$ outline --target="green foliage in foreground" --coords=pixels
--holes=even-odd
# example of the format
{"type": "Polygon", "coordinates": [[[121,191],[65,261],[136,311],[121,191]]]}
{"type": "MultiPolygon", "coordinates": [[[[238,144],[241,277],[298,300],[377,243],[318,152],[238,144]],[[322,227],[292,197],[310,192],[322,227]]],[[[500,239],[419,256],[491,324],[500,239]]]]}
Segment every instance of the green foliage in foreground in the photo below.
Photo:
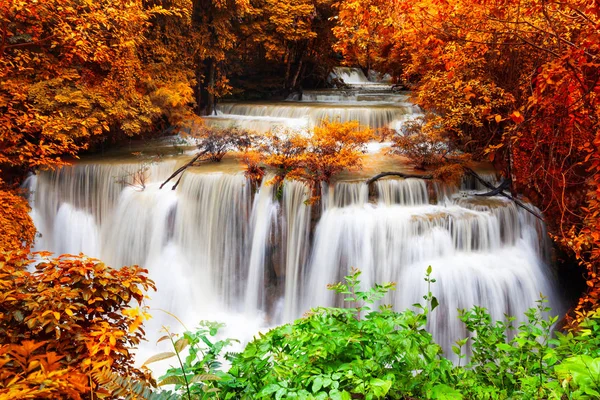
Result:
{"type": "MultiPolygon", "coordinates": [[[[506,322],[493,322],[485,309],[478,307],[461,311],[461,319],[472,334],[470,338],[460,339],[452,349],[462,361],[468,343],[472,353],[468,365],[455,365],[443,356],[442,351],[425,329],[428,315],[436,308],[437,302],[430,289],[424,299],[426,305],[416,304],[417,312],[409,310],[398,313],[385,306],[374,312],[370,307],[393,288],[393,284],[378,285],[366,291],[360,289],[360,272],[356,270],[346,277],[346,283],[330,284],[330,289],[345,296],[350,308],[317,308],[300,320],[276,328],[250,342],[241,353],[229,353],[224,356],[232,364],[228,371],[223,371],[218,359],[230,341],[213,341],[219,326],[205,322],[197,332],[187,332],[176,341],[170,336],[179,364],[179,368],[171,368],[161,379],[161,384],[175,384],[175,393],[186,399],[419,399],[600,399],[600,313],[585,321],[579,332],[565,334],[551,332],[557,317],[547,319],[543,317],[548,311],[543,298],[526,313],[527,321],[514,328],[510,317],[506,322]],[[188,356],[181,354],[187,346],[188,356]]],[[[434,283],[429,267],[425,279],[429,284],[434,283]]]]}

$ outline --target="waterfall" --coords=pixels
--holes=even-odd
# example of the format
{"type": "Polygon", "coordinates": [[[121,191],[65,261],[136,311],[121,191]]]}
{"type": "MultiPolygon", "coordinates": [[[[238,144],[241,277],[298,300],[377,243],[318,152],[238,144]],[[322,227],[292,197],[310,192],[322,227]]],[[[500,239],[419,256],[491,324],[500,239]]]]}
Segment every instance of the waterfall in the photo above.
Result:
{"type": "Polygon", "coordinates": [[[271,234],[277,231],[276,222],[277,224],[278,204],[274,200],[273,186],[269,182],[273,176],[266,176],[262,184],[254,203],[251,221],[253,229],[247,283],[246,288],[245,305],[247,313],[255,313],[265,309],[265,288],[267,280],[265,276],[265,264],[270,261],[268,259],[272,252],[271,234]]]}
{"type": "MultiPolygon", "coordinates": [[[[519,317],[544,293],[557,314],[563,307],[550,266],[549,245],[544,223],[502,197],[478,197],[473,194],[489,190],[470,177],[454,187],[417,179],[380,179],[368,187],[358,175],[344,174],[345,180],[322,186],[321,205],[307,204],[311,191],[301,182],[285,181],[281,187],[270,185],[266,177],[256,194],[235,160],[187,169],[175,191],[159,185],[190,157],[168,158],[148,166],[123,155],[110,161],[88,161],[31,176],[25,184],[30,191],[31,214],[39,233],[34,249],[65,253],[87,253],[115,267],[136,263],[148,269],[159,289],[150,302],[154,318],[145,330],[152,334],[170,321],[160,309],[173,313],[193,328],[199,320],[213,319],[231,324],[228,336],[246,340],[262,327],[294,320],[312,307],[341,305],[340,299],[327,290],[325,285],[343,280],[353,266],[362,270],[362,287],[389,281],[397,282],[397,289],[382,301],[402,310],[421,300],[427,289],[424,279],[426,267],[431,264],[436,281],[431,290],[441,303],[429,320],[429,328],[445,350],[467,334],[457,316],[457,308],[487,307],[494,319],[504,318],[504,312],[519,317]],[[123,179],[142,169],[146,173],[143,185],[123,179]]],[[[275,103],[220,103],[218,116],[207,118],[209,124],[235,124],[267,130],[277,125],[305,130],[324,118],[358,121],[373,128],[384,126],[398,127],[404,120],[418,116],[418,109],[406,103],[406,94],[393,94],[382,84],[372,84],[355,70],[338,70],[339,74],[362,84],[361,89],[307,92],[304,99],[275,103]]],[[[370,159],[379,172],[398,161],[379,154],[370,159]]],[[[482,174],[485,180],[496,185],[495,173],[482,174]]]]}
{"type": "Polygon", "coordinates": [[[297,317],[301,299],[300,295],[304,290],[305,277],[303,267],[308,258],[310,245],[309,239],[310,229],[311,206],[307,203],[310,191],[303,183],[291,181],[284,184],[283,203],[285,212],[283,220],[286,224],[285,235],[283,240],[286,246],[285,257],[285,278],[284,307],[282,321],[291,321],[297,317]]]}
{"type": "Polygon", "coordinates": [[[395,104],[379,103],[366,107],[362,104],[341,103],[337,104],[326,104],[314,103],[308,104],[303,102],[265,103],[241,103],[230,102],[219,104],[217,115],[205,118],[208,123],[217,124],[230,124],[241,128],[259,131],[265,131],[279,125],[291,128],[310,128],[319,124],[323,119],[334,120],[340,120],[341,122],[358,121],[361,125],[370,127],[374,129],[389,126],[394,126],[405,119],[407,115],[415,112],[414,106],[407,104],[395,104]]]}
{"type": "MultiPolygon", "coordinates": [[[[507,200],[500,198],[478,198],[462,192],[453,194],[444,202],[430,204],[426,182],[418,179],[385,179],[375,183],[375,198],[371,201],[367,185],[361,182],[340,182],[331,186],[323,200],[326,204],[310,244],[310,205],[306,204],[308,188],[300,182],[284,182],[281,200],[276,199],[273,186],[264,182],[252,201],[251,189],[243,175],[186,172],[177,190],[158,189],[160,181],[153,177],[144,190],[116,184],[113,178],[115,171],[134,167],[127,164],[108,164],[102,166],[78,165],[43,173],[28,183],[35,195],[33,213],[43,236],[35,247],[62,253],[86,252],[116,266],[136,263],[147,266],[153,274],[163,275],[170,270],[178,271],[181,288],[159,281],[159,297],[170,298],[168,303],[181,312],[186,308],[176,300],[178,294],[187,292],[193,303],[218,304],[226,310],[254,315],[269,312],[273,322],[289,321],[313,306],[337,304],[325,284],[342,280],[352,267],[363,269],[364,285],[387,281],[398,281],[398,290],[387,299],[399,309],[409,307],[426,292],[422,278],[426,267],[431,264],[438,282],[433,289],[442,305],[431,326],[441,342],[452,343],[459,331],[455,310],[477,304],[490,308],[494,318],[501,318],[505,312],[520,316],[543,292],[559,305],[548,266],[548,250],[543,223],[507,200]],[[277,301],[282,301],[282,311],[276,312],[277,301]],[[269,285],[283,288],[272,290],[269,285]]],[[[166,162],[172,169],[176,163],[166,162]]]]}
{"type": "Polygon", "coordinates": [[[503,319],[505,313],[522,318],[525,311],[535,304],[540,292],[549,297],[556,311],[560,311],[560,301],[548,266],[546,237],[541,223],[524,210],[518,208],[511,202],[495,199],[488,205],[475,205],[480,199],[458,195],[451,205],[433,205],[426,202],[426,192],[421,185],[396,179],[394,186],[386,181],[380,183],[398,189],[394,201],[390,201],[391,196],[384,192],[377,205],[357,202],[348,206],[335,206],[327,209],[318,224],[310,263],[307,269],[307,282],[302,309],[323,305],[341,305],[332,293],[325,289],[324,283],[341,281],[353,266],[363,270],[362,281],[366,288],[376,282],[397,282],[397,291],[388,295],[384,302],[393,304],[397,310],[403,310],[422,300],[421,296],[428,292],[423,278],[428,265],[433,265],[433,274],[437,280],[432,289],[442,305],[433,315],[429,327],[440,344],[448,350],[457,339],[465,336],[466,332],[458,320],[457,310],[479,305],[488,308],[494,320],[503,319]]]}
{"type": "Polygon", "coordinates": [[[409,102],[409,96],[405,93],[391,93],[388,87],[386,90],[371,90],[367,92],[363,90],[353,89],[334,90],[330,89],[318,90],[307,90],[302,92],[301,99],[297,92],[289,96],[287,101],[318,102],[329,103],[349,103],[366,106],[381,104],[400,105],[414,108],[414,105],[409,102]]]}
{"type": "Polygon", "coordinates": [[[356,68],[340,67],[335,67],[333,72],[338,78],[343,80],[347,84],[353,85],[358,85],[367,84],[371,83],[367,78],[361,69],[356,68]]]}

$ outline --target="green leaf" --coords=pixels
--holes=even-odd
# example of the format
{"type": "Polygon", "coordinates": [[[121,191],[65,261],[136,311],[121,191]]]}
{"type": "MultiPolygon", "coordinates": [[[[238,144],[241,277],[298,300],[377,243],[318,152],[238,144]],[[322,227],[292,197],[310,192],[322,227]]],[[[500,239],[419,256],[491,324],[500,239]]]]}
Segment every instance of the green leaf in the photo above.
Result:
{"type": "Polygon", "coordinates": [[[271,395],[273,393],[277,392],[277,391],[282,388],[277,384],[270,384],[265,387],[258,393],[258,397],[263,397],[271,395]]]}
{"type": "Polygon", "coordinates": [[[175,342],[174,347],[177,353],[181,353],[189,343],[188,339],[184,337],[182,337],[175,342]]]}
{"type": "Polygon", "coordinates": [[[432,297],[431,302],[431,311],[433,311],[439,304],[439,303],[436,297],[434,297],[436,296],[432,297]]]}
{"type": "Polygon", "coordinates": [[[331,400],[350,400],[352,399],[350,393],[346,392],[348,391],[343,391],[341,392],[335,389],[329,392],[329,396],[331,400]]]}
{"type": "Polygon", "coordinates": [[[206,381],[213,381],[220,380],[221,378],[215,375],[211,374],[200,374],[198,375],[194,375],[189,381],[190,383],[194,383],[206,381]]]}
{"type": "Polygon", "coordinates": [[[183,376],[179,375],[173,375],[165,378],[161,380],[158,384],[160,386],[173,384],[176,385],[185,385],[185,380],[183,376]]]}
{"type": "Polygon", "coordinates": [[[388,392],[391,387],[392,383],[391,381],[374,378],[376,379],[372,379],[369,383],[371,389],[374,395],[379,398],[383,398],[388,392]]]}
{"type": "Polygon", "coordinates": [[[462,400],[463,398],[462,394],[457,390],[447,385],[443,384],[438,384],[431,388],[429,398],[437,400],[462,400]]]}
{"type": "Polygon", "coordinates": [[[311,389],[313,393],[318,393],[322,387],[323,385],[323,380],[321,376],[317,376],[313,382],[312,387],[312,389],[311,389]]]}
{"type": "Polygon", "coordinates": [[[152,356],[144,362],[142,366],[144,366],[148,364],[163,360],[170,358],[177,355],[173,352],[163,352],[152,356]]]}

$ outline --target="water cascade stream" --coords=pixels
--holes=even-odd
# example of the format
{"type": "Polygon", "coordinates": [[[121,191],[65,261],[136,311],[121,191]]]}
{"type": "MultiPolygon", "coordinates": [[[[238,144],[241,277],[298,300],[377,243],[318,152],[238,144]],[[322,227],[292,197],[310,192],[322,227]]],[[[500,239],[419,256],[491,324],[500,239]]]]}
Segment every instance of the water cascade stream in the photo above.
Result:
{"type": "MultiPolygon", "coordinates": [[[[321,219],[312,222],[307,188],[299,182],[285,182],[281,194],[265,182],[255,194],[242,173],[187,171],[177,189],[158,189],[161,182],[184,160],[173,158],[150,166],[146,188],[123,185],[118,178],[140,167],[133,158],[129,160],[93,162],[89,161],[30,177],[27,183],[32,193],[32,215],[40,233],[35,249],[66,253],[84,252],[114,266],[138,264],[148,268],[159,289],[152,299],[152,308],[169,310],[193,327],[199,320],[218,319],[230,325],[229,336],[246,339],[261,327],[294,320],[311,307],[338,304],[325,285],[342,279],[352,266],[362,269],[364,285],[387,281],[397,281],[397,290],[384,300],[401,310],[420,300],[427,290],[423,279],[427,265],[432,265],[437,283],[432,287],[441,304],[430,322],[430,330],[446,348],[465,334],[455,310],[480,305],[488,308],[494,318],[503,318],[505,313],[520,316],[544,293],[557,311],[562,308],[550,267],[544,224],[506,199],[474,197],[473,192],[481,189],[466,181],[461,188],[439,188],[421,179],[381,179],[369,187],[361,180],[338,181],[323,192],[321,219]]],[[[391,92],[384,106],[356,99],[373,93],[338,93],[338,103],[330,104],[336,94],[311,94],[310,102],[289,106],[287,102],[271,105],[221,105],[221,110],[232,116],[237,107],[247,117],[255,115],[266,118],[305,118],[314,122],[332,110],[348,110],[349,120],[360,114],[372,116],[362,120],[374,127],[401,121],[404,115],[414,115],[414,111],[391,92]]],[[[169,317],[154,311],[155,319],[146,331],[157,330],[169,317]]],[[[381,86],[376,96],[384,96],[381,86]]]]}

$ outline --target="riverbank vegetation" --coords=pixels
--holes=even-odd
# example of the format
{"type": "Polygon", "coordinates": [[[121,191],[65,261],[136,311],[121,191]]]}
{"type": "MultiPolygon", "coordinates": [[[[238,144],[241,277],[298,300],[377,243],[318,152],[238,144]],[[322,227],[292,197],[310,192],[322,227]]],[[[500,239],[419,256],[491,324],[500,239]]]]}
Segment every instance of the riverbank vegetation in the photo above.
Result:
{"type": "Polygon", "coordinates": [[[316,308],[299,320],[273,329],[252,341],[239,353],[224,353],[231,340],[214,340],[220,325],[206,322],[196,331],[177,335],[169,333],[164,339],[171,340],[174,352],[160,353],[147,361],[153,362],[174,357],[179,361],[165,373],[158,383],[175,385],[174,391],[158,392],[160,396],[203,399],[370,399],[593,399],[600,396],[600,315],[593,313],[581,323],[579,333],[554,333],[552,328],[558,318],[550,316],[543,297],[526,314],[522,322],[518,323],[510,316],[504,321],[492,321],[486,310],[479,307],[461,311],[461,319],[471,336],[458,340],[452,349],[458,362],[454,363],[444,356],[441,348],[426,329],[427,318],[434,318],[438,301],[433,295],[435,284],[430,266],[425,277],[431,291],[423,296],[424,304],[416,304],[414,309],[397,312],[384,305],[375,307],[388,291],[396,289],[393,283],[377,285],[367,290],[360,288],[360,271],[353,270],[344,283],[330,284],[329,289],[344,297],[346,308],[316,308]],[[218,356],[223,356],[230,364],[230,368],[223,368],[218,356]]]}
{"type": "Polygon", "coordinates": [[[511,180],[511,190],[525,195],[544,212],[556,244],[574,254],[587,271],[588,296],[583,298],[570,320],[573,324],[586,312],[596,308],[599,298],[598,261],[600,212],[597,198],[600,185],[597,174],[599,162],[600,72],[599,9],[594,1],[576,0],[564,2],[530,1],[489,2],[412,0],[396,2],[373,1],[340,1],[338,26],[334,30],[338,41],[335,47],[343,53],[347,63],[389,72],[413,90],[416,103],[429,113],[424,129],[427,134],[444,138],[476,159],[489,159],[506,178],[511,180]]]}

